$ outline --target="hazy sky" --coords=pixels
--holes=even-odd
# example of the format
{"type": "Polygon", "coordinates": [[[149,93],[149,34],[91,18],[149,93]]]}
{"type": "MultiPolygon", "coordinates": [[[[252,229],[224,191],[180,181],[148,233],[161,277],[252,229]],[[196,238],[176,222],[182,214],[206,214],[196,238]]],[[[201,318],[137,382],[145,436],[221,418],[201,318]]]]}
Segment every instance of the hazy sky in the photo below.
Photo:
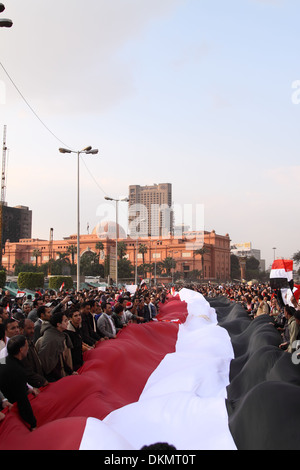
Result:
{"type": "MultiPolygon", "coordinates": [[[[290,257],[300,249],[298,208],[300,171],[300,91],[299,28],[300,0],[150,0],[42,0],[3,0],[7,10],[0,15],[14,20],[13,28],[0,30],[0,61],[26,100],[55,137],[38,121],[0,66],[0,132],[7,124],[7,144],[9,148],[6,199],[9,205],[27,205],[33,212],[33,237],[48,239],[51,226],[56,240],[76,232],[76,155],[62,155],[57,151],[63,144],[77,150],[90,145],[100,150],[98,156],[84,156],[81,160],[81,232],[86,233],[87,222],[93,230],[106,210],[114,219],[114,206],[105,205],[104,196],[118,197],[127,195],[129,184],[173,183],[173,202],[178,205],[204,205],[206,229],[230,235],[232,242],[252,242],[269,264],[273,257],[273,247],[277,247],[276,256],[290,257]]],[[[126,203],[120,203],[120,220],[127,217],[126,203]]]]}

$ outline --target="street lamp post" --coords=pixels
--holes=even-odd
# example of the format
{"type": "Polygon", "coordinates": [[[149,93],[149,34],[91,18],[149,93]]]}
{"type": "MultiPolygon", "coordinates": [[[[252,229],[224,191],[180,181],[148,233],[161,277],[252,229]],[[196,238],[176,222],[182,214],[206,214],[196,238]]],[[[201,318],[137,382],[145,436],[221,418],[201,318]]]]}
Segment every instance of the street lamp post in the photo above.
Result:
{"type": "Polygon", "coordinates": [[[116,199],[106,196],[104,198],[105,200],[114,201],[116,202],[116,251],[115,268],[116,274],[115,272],[116,280],[116,287],[118,287],[118,234],[119,236],[118,229],[118,203],[121,202],[129,202],[129,198],[126,197],[121,199],[116,199]]]}
{"type": "MultiPolygon", "coordinates": [[[[135,262],[135,284],[137,287],[137,276],[138,260],[138,244],[139,236],[137,231],[136,241],[136,245],[135,262]]],[[[146,221],[146,219],[142,219],[139,223],[139,225],[144,222],[146,221]]]]}
{"type": "Polygon", "coordinates": [[[80,163],[79,165],[80,159],[80,154],[97,154],[99,149],[92,149],[91,145],[82,150],[78,151],[74,151],[69,149],[59,148],[59,153],[73,153],[77,154],[77,291],[81,290],[80,289],[80,163]]]}
{"type": "MultiPolygon", "coordinates": [[[[2,265],[2,249],[3,249],[2,245],[3,225],[3,206],[4,202],[1,197],[0,206],[0,265],[2,265]]],[[[12,20],[0,18],[0,27],[11,27],[13,24],[12,20]]],[[[5,9],[5,8],[4,4],[0,3],[0,13],[2,13],[5,9]]]]}

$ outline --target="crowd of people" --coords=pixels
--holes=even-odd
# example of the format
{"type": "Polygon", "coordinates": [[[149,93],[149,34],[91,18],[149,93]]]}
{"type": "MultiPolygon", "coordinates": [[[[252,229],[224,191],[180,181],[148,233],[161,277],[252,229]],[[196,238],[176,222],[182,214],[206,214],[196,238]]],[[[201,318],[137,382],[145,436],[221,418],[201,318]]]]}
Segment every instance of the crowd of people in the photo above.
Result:
{"type": "MultiPolygon", "coordinates": [[[[119,331],[126,327],[129,323],[143,323],[153,321],[159,312],[160,307],[166,300],[169,291],[167,287],[157,287],[147,288],[140,286],[135,292],[131,293],[125,289],[120,290],[109,288],[102,292],[97,289],[87,289],[77,292],[57,292],[50,290],[36,293],[34,297],[24,294],[17,295],[14,299],[7,290],[1,295],[0,302],[0,421],[4,420],[8,410],[16,403],[21,417],[30,429],[34,430],[38,426],[28,398],[28,393],[38,394],[41,388],[68,375],[76,375],[84,362],[84,353],[96,347],[99,342],[115,340],[119,331]]],[[[207,298],[223,296],[242,305],[251,319],[266,313],[282,336],[281,348],[291,352],[294,342],[300,339],[300,306],[293,298],[294,307],[281,305],[268,284],[255,285],[235,284],[213,285],[209,283],[205,285],[193,285],[189,287],[199,292],[207,298]]]]}
{"type": "Polygon", "coordinates": [[[279,332],[281,336],[282,341],[279,346],[282,349],[292,352],[300,347],[300,301],[296,299],[293,295],[289,296],[290,300],[288,303],[276,292],[271,288],[269,284],[248,284],[242,283],[241,284],[210,286],[212,285],[202,286],[197,290],[207,297],[214,298],[220,296],[224,296],[230,300],[241,304],[251,319],[254,319],[263,314],[270,316],[270,321],[279,332]]]}
{"type": "Polygon", "coordinates": [[[48,290],[43,293],[36,293],[34,297],[30,295],[21,294],[14,298],[6,290],[0,300],[0,404],[3,408],[0,412],[0,421],[5,418],[4,408],[10,409],[13,403],[17,403],[20,415],[32,431],[37,425],[28,398],[28,393],[38,394],[41,388],[68,375],[78,374],[78,369],[84,364],[84,352],[94,348],[100,342],[118,338],[116,334],[130,323],[143,323],[152,321],[159,312],[159,303],[165,301],[166,293],[162,289],[152,292],[144,289],[137,289],[133,296],[125,289],[121,292],[110,288],[104,292],[96,289],[85,289],[79,292],[58,292],[48,290]]]}

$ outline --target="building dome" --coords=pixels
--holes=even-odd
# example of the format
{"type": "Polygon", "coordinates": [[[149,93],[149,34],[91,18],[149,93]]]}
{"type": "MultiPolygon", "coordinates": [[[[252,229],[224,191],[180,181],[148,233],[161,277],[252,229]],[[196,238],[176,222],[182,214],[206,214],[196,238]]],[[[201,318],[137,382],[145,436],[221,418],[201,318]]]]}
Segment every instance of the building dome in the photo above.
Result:
{"type": "MultiPolygon", "coordinates": [[[[100,221],[94,229],[92,233],[93,234],[98,236],[98,238],[106,238],[115,239],[116,237],[116,223],[113,221],[100,221]]],[[[127,238],[126,233],[122,226],[118,223],[118,238],[127,238]]]]}

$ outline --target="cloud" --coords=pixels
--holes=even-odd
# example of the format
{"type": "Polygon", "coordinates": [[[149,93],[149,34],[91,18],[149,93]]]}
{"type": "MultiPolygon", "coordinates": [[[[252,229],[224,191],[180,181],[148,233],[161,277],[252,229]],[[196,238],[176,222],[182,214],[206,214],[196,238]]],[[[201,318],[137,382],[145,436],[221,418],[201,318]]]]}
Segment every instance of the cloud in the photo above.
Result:
{"type": "MultiPolygon", "coordinates": [[[[129,0],[125,2],[118,0],[87,0],[83,2],[75,2],[71,0],[44,2],[37,0],[14,0],[7,10],[7,14],[13,19],[14,25],[12,29],[6,32],[5,41],[0,45],[1,60],[22,92],[32,105],[49,113],[92,112],[102,112],[135,92],[131,64],[126,63],[121,56],[122,48],[131,40],[142,34],[151,22],[174,11],[185,0],[129,0]]],[[[8,95],[10,100],[14,100],[15,90],[8,95]]]]}
{"type": "Polygon", "coordinates": [[[205,57],[209,56],[213,50],[213,46],[205,41],[199,44],[192,44],[187,47],[187,46],[179,53],[177,58],[172,61],[172,66],[177,69],[182,68],[189,64],[202,62],[205,57]]]}
{"type": "Polygon", "coordinates": [[[278,167],[267,170],[266,175],[273,187],[279,189],[286,191],[294,190],[298,192],[300,177],[300,165],[290,166],[278,167]]]}
{"type": "Polygon", "coordinates": [[[287,0],[251,0],[252,2],[257,3],[269,5],[276,6],[280,6],[287,2],[285,1],[287,0]]]}

